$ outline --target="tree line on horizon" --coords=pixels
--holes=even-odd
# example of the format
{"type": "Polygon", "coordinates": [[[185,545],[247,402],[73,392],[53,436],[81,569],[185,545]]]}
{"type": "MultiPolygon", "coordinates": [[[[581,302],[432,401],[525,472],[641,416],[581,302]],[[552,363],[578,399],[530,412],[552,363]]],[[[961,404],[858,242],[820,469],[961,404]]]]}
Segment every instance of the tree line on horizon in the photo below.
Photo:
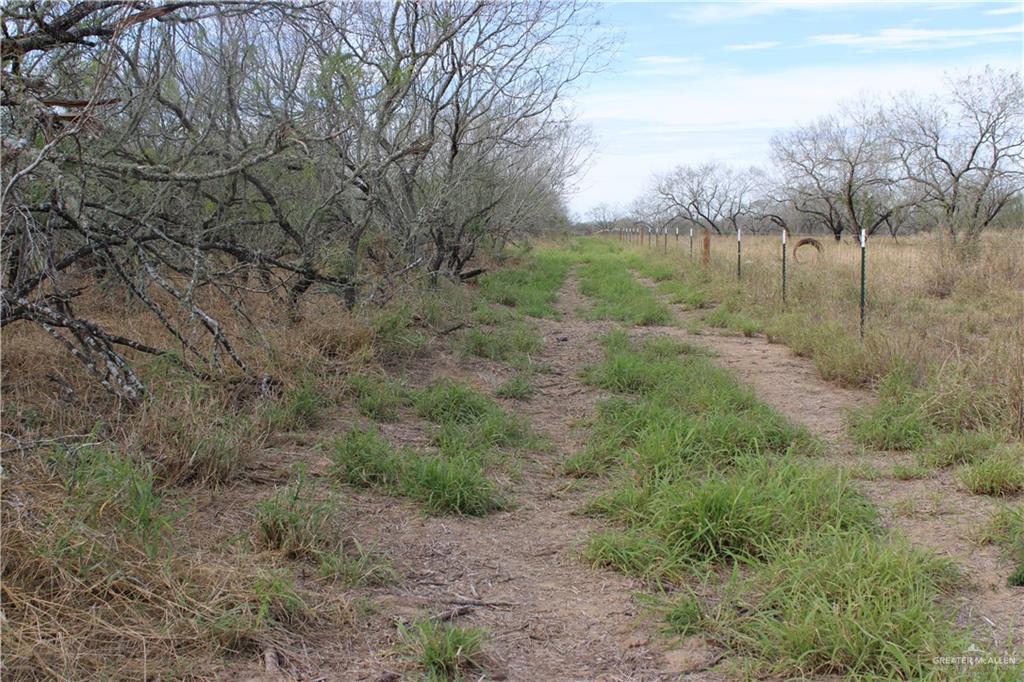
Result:
{"type": "Polygon", "coordinates": [[[600,204],[589,212],[583,230],[613,231],[631,229],[657,233],[678,228],[706,230],[714,234],[787,230],[796,233],[822,233],[835,237],[882,234],[894,237],[920,231],[940,231],[958,253],[968,257],[976,252],[982,231],[997,225],[1024,227],[1024,90],[1020,72],[986,68],[980,71],[946,79],[944,91],[926,97],[908,91],[883,101],[863,98],[841,105],[834,112],[778,134],[770,140],[770,166],[739,168],[716,162],[684,164],[651,176],[645,191],[624,208],[600,204]]]}

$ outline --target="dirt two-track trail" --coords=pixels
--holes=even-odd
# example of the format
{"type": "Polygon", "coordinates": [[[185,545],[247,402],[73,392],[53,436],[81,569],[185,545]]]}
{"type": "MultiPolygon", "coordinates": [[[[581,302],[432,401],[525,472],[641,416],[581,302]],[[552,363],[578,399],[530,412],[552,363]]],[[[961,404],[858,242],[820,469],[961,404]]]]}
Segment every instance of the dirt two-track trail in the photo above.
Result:
{"type": "MultiPolygon", "coordinates": [[[[581,368],[602,358],[598,337],[616,327],[615,323],[583,320],[579,312],[589,306],[571,274],[558,297],[559,320],[536,320],[544,339],[544,350],[534,359],[551,369],[534,380],[538,391],[528,402],[502,401],[505,408],[529,419],[534,430],[550,440],[550,447],[523,454],[520,470],[500,483],[515,497],[515,508],[478,518],[427,516],[413,503],[368,492],[345,491],[347,511],[357,537],[370,539],[388,557],[401,579],[368,594],[373,605],[353,621],[356,635],[341,642],[328,636],[310,642],[304,660],[276,674],[251,669],[238,680],[415,680],[422,674],[401,661],[396,624],[432,616],[465,627],[483,627],[489,634],[483,668],[467,673],[467,679],[558,680],[727,680],[726,655],[699,636],[681,640],[662,636],[659,623],[634,596],[645,589],[639,581],[609,570],[589,567],[579,553],[587,537],[603,525],[578,513],[608,482],[567,478],[559,469],[563,460],[583,447],[587,436],[586,423],[606,394],[580,381],[581,368]]],[[[980,646],[1001,651],[1020,650],[1024,598],[1005,586],[1006,569],[996,549],[976,546],[970,533],[986,521],[992,503],[959,491],[953,478],[944,474],[920,481],[873,480],[857,482],[886,514],[886,521],[918,545],[950,557],[963,568],[972,584],[961,610],[963,620],[991,637],[980,646]]],[[[872,399],[867,392],[838,388],[821,380],[809,362],[762,338],[745,338],[711,333],[691,334],[675,326],[634,328],[631,335],[667,334],[709,347],[718,362],[753,387],[760,398],[828,443],[825,459],[846,466],[868,463],[883,468],[890,455],[857,453],[845,437],[845,412],[872,399]]],[[[418,385],[447,376],[490,394],[516,372],[509,366],[441,349],[408,378],[418,385]]],[[[398,445],[419,446],[429,443],[429,428],[413,417],[379,427],[386,438],[398,445]]],[[[681,321],[698,314],[678,308],[676,314],[681,321]]],[[[312,469],[323,474],[328,464],[325,456],[312,469]]],[[[350,414],[339,430],[361,418],[350,414]]]]}
{"type": "MultiPolygon", "coordinates": [[[[601,482],[570,479],[559,470],[562,462],[585,445],[587,421],[606,394],[583,383],[578,376],[583,365],[601,360],[598,337],[615,327],[614,323],[583,321],[577,312],[588,306],[571,277],[559,296],[560,320],[537,320],[545,348],[534,360],[550,368],[533,381],[538,391],[528,402],[502,401],[505,408],[528,419],[533,429],[548,440],[551,447],[523,454],[519,473],[502,482],[515,499],[515,508],[481,517],[426,516],[415,504],[370,493],[346,492],[346,507],[357,537],[371,538],[375,548],[388,556],[400,579],[371,596],[375,606],[355,621],[359,640],[342,647],[331,641],[312,641],[304,661],[278,677],[263,673],[240,676],[250,680],[418,680],[423,674],[401,663],[396,623],[434,616],[462,627],[483,627],[488,633],[483,669],[467,672],[466,679],[549,680],[627,680],[726,679],[708,670],[721,656],[699,639],[672,643],[659,634],[659,624],[633,596],[645,587],[637,580],[612,571],[590,567],[580,556],[581,545],[601,524],[578,513],[582,506],[601,490],[601,482]]],[[[408,378],[420,385],[446,376],[489,394],[516,373],[510,366],[441,349],[408,378]]],[[[380,426],[383,435],[395,444],[418,446],[429,443],[429,427],[412,418],[380,426]]],[[[324,473],[327,458],[311,467],[314,473],[324,473]]]]}
{"type": "MultiPolygon", "coordinates": [[[[858,487],[880,508],[886,525],[906,537],[910,543],[952,560],[963,572],[968,586],[960,598],[959,613],[961,624],[970,625],[982,640],[976,644],[984,650],[1005,653],[1020,652],[1024,641],[1024,591],[1008,587],[1005,578],[1013,568],[996,547],[979,545],[977,535],[988,522],[997,505],[987,497],[967,493],[959,484],[953,471],[939,471],[919,480],[896,480],[886,474],[894,464],[912,462],[912,456],[864,452],[854,446],[846,435],[847,414],[853,409],[867,405],[876,400],[870,392],[839,387],[822,380],[811,362],[797,356],[785,346],[770,343],[763,337],[747,337],[721,334],[705,328],[697,335],[675,327],[650,327],[644,333],[667,334],[703,345],[715,353],[715,360],[753,388],[758,398],[823,440],[828,445],[822,459],[844,467],[868,466],[884,474],[875,480],[858,481],[858,487]]],[[[684,322],[699,316],[699,311],[689,311],[680,306],[672,306],[677,319],[684,322]]],[[[654,282],[642,280],[650,288],[654,282]]]]}

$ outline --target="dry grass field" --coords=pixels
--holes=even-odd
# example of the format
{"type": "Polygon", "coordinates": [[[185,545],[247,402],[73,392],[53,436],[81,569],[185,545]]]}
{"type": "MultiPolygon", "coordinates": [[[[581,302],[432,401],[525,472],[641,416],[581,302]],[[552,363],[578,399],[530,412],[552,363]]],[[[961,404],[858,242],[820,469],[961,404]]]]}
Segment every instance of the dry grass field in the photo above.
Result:
{"type": "MultiPolygon", "coordinates": [[[[696,303],[713,300],[723,304],[711,322],[743,332],[763,332],[812,360],[824,377],[846,386],[875,386],[889,373],[900,370],[917,386],[927,388],[935,410],[947,411],[950,419],[964,424],[996,426],[1022,435],[1024,426],[1024,231],[1007,231],[986,235],[979,259],[964,264],[953,257],[944,241],[932,235],[917,235],[896,240],[879,236],[868,241],[866,319],[863,343],[859,340],[860,248],[852,239],[837,243],[829,237],[818,237],[823,249],[819,255],[811,246],[800,247],[797,260],[791,251],[800,234],[789,239],[787,303],[783,305],[781,287],[781,244],[779,236],[743,236],[741,280],[736,279],[736,237],[721,236],[712,238],[710,269],[702,267],[700,238],[696,236],[692,261],[686,234],[636,248],[653,272],[662,265],[678,268],[684,287],[698,292],[696,303]]],[[[663,282],[662,288],[684,304],[689,290],[672,291],[677,285],[663,282]]]]}
{"type": "MultiPolygon", "coordinates": [[[[655,670],[670,676],[708,668],[725,677],[871,675],[942,679],[949,671],[930,662],[973,643],[1004,656],[1019,652],[1020,493],[1021,265],[995,234],[970,269],[943,263],[927,238],[872,242],[866,335],[858,338],[857,248],[825,242],[822,255],[791,262],[788,305],[780,303],[777,239],[745,238],[742,280],[736,282],[734,240],[715,239],[710,268],[690,260],[686,242],[639,246],[608,239],[559,240],[491,261],[479,286],[412,287],[385,306],[346,311],[339,301],[313,296],[299,321],[282,317],[273,300],[254,297],[233,317],[213,295],[203,305],[236,322],[224,329],[246,363],[272,379],[269,394],[241,379],[197,380],[166,357],[136,358],[151,395],[139,409],[121,410],[80,368],[58,360],[37,330],[3,330],[4,671],[13,679],[304,679],[426,675],[432,679],[573,675],[585,679],[655,670]],[[599,593],[580,594],[580,584],[601,585],[599,593]],[[810,617],[815,631],[788,625],[810,617]],[[829,585],[827,576],[841,573],[851,580],[829,585]]],[[[155,344],[168,341],[152,318],[105,300],[87,313],[113,329],[155,344]]],[[[971,668],[985,679],[1014,679],[1018,666],[971,668]]]]}

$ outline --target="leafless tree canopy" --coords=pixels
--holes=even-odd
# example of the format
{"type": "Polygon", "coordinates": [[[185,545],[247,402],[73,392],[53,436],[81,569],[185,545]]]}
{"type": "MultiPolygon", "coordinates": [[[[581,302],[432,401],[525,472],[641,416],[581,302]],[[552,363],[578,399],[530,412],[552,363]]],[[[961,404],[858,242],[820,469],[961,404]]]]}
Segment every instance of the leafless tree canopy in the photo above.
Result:
{"type": "Polygon", "coordinates": [[[564,217],[563,189],[577,170],[586,141],[561,105],[567,90],[590,69],[598,50],[584,5],[545,2],[305,3],[217,0],[210,2],[11,2],[2,7],[3,60],[2,305],[0,324],[38,324],[115,395],[136,403],[145,391],[125,353],[168,353],[102,327],[76,311],[102,287],[115,287],[148,309],[176,342],[175,360],[200,376],[229,365],[250,376],[255,373],[206,304],[210,291],[237,302],[234,313],[245,316],[241,293],[272,296],[296,316],[301,299],[313,289],[334,291],[350,306],[384,298],[405,277],[457,276],[483,244],[499,242],[564,217]]]}
{"type": "Polygon", "coordinates": [[[946,92],[927,99],[905,92],[886,104],[863,100],[844,106],[837,112],[775,136],[771,142],[771,168],[766,171],[755,168],[736,170],[719,163],[683,165],[653,177],[649,191],[635,203],[632,213],[678,220],[720,235],[742,229],[754,232],[776,229],[831,233],[837,241],[847,234],[897,234],[911,230],[940,229],[961,253],[968,256],[976,249],[979,236],[1005,209],[1024,198],[1024,89],[1019,72],[988,70],[948,80],[946,92]]]}

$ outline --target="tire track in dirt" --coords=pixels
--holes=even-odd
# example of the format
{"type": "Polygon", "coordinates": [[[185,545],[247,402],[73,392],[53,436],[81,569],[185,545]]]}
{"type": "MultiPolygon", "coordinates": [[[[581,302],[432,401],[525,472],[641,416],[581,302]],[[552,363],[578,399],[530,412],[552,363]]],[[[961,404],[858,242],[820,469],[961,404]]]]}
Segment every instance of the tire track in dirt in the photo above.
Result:
{"type": "MultiPolygon", "coordinates": [[[[559,298],[560,320],[535,320],[546,342],[538,360],[551,370],[533,377],[539,390],[528,402],[501,401],[506,409],[523,416],[552,443],[546,452],[522,454],[521,477],[510,482],[517,508],[480,518],[425,516],[414,504],[369,493],[347,492],[358,536],[374,538],[403,578],[397,585],[377,589],[372,598],[378,611],[358,626],[363,640],[347,652],[318,646],[318,673],[331,670],[326,679],[392,680],[417,678],[393,653],[398,642],[394,621],[420,619],[426,614],[455,613],[452,622],[464,627],[481,627],[489,630],[483,679],[536,680],[672,680],[713,663],[707,651],[666,650],[670,645],[632,596],[645,587],[637,580],[610,570],[591,568],[579,557],[579,547],[601,524],[575,513],[601,486],[600,482],[571,480],[560,473],[559,464],[585,444],[586,431],[577,424],[591,416],[604,394],[578,380],[583,365],[601,358],[597,337],[616,327],[615,323],[583,321],[575,312],[586,305],[571,275],[559,298]]],[[[490,394],[516,372],[507,366],[442,349],[429,358],[429,369],[418,369],[413,384],[449,376],[490,394]]],[[[406,421],[380,427],[391,442],[423,442],[422,426],[406,421]]],[[[686,679],[722,679],[711,673],[698,673],[686,679]]]]}
{"type": "MultiPolygon", "coordinates": [[[[916,546],[928,549],[957,563],[968,580],[968,588],[958,597],[959,623],[973,626],[978,634],[986,639],[977,645],[1002,653],[1020,653],[1024,644],[1024,590],[1007,586],[1006,580],[1013,568],[996,546],[978,544],[974,539],[998,505],[990,499],[965,492],[953,471],[938,471],[921,480],[899,481],[887,475],[893,464],[913,462],[911,455],[887,452],[866,452],[852,443],[846,433],[846,414],[852,409],[872,404],[876,398],[868,391],[838,387],[823,380],[809,360],[799,357],[783,345],[769,343],[766,338],[734,336],[703,329],[698,335],[676,327],[647,327],[635,331],[638,335],[665,334],[704,346],[715,353],[714,360],[753,388],[758,398],[825,441],[828,447],[821,459],[844,467],[869,466],[883,473],[875,480],[858,480],[859,487],[880,508],[887,526],[897,530],[916,546]]],[[[677,305],[668,305],[682,323],[698,321],[702,313],[677,305]]],[[[645,285],[654,289],[654,281],[638,278],[645,285]]],[[[963,652],[950,652],[953,657],[963,652]]]]}

